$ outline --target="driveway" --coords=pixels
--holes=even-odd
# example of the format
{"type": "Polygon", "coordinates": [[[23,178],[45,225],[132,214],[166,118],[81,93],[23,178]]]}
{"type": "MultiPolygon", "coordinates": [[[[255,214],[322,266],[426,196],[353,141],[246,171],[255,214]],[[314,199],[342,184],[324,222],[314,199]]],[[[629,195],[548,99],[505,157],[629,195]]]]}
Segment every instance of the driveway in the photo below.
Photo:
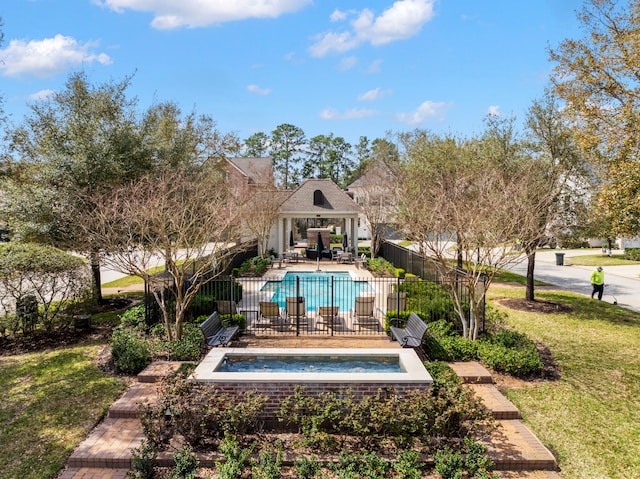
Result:
{"type": "MultiPolygon", "coordinates": [[[[554,285],[564,290],[590,295],[592,289],[589,279],[594,267],[588,266],[556,266],[556,252],[565,253],[564,259],[565,265],[569,259],[576,256],[597,254],[598,250],[541,250],[536,253],[536,261],[534,273],[535,279],[554,285]]],[[[619,306],[632,310],[640,312],[640,265],[624,265],[620,266],[608,266],[604,268],[605,276],[605,287],[603,300],[613,303],[615,295],[619,306]]],[[[526,276],[527,263],[526,259],[521,263],[510,268],[511,272],[526,276]]]]}

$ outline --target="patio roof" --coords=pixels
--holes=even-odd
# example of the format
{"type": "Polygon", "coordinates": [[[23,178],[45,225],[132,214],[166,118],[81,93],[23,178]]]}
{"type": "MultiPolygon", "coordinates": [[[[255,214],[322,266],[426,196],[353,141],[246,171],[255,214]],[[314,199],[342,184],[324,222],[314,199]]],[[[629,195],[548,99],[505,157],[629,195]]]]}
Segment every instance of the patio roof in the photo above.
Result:
{"type": "Polygon", "coordinates": [[[349,216],[356,216],[361,212],[361,208],[353,199],[353,198],[340,188],[330,179],[308,179],[295,190],[291,194],[282,204],[280,210],[281,215],[286,216],[332,217],[349,216]],[[321,193],[322,201],[317,201],[318,197],[317,191],[321,193]]]}

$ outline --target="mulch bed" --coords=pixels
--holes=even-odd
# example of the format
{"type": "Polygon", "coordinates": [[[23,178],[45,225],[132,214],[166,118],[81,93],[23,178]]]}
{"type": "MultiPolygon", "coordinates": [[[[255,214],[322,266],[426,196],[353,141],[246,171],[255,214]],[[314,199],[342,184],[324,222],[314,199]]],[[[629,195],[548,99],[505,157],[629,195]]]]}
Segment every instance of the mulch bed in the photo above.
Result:
{"type": "MultiPolygon", "coordinates": [[[[55,330],[51,332],[37,331],[32,334],[24,335],[0,337],[0,356],[8,356],[35,352],[69,346],[80,343],[93,342],[105,342],[111,334],[112,325],[93,325],[87,328],[77,328],[71,327],[64,330],[55,330]]],[[[102,304],[94,309],[93,314],[107,312],[124,311],[133,305],[137,300],[130,298],[106,298],[102,304]]]]}
{"type": "Polygon", "coordinates": [[[548,301],[541,301],[537,300],[531,301],[521,298],[511,298],[509,299],[503,299],[496,302],[501,305],[508,308],[520,311],[545,314],[568,314],[574,312],[574,308],[569,305],[560,304],[548,301]]]}

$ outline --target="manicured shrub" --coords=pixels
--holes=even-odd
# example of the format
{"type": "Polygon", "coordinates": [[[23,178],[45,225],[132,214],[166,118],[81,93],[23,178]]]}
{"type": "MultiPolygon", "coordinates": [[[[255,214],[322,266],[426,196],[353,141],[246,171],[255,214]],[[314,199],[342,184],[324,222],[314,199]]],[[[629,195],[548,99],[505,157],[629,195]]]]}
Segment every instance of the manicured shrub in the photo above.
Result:
{"type": "Polygon", "coordinates": [[[155,476],[155,467],[157,463],[157,450],[153,443],[143,438],[140,448],[133,448],[131,452],[132,456],[131,469],[126,476],[133,479],[153,479],[155,476]]]}
{"type": "Polygon", "coordinates": [[[297,474],[299,479],[311,479],[317,476],[321,469],[322,465],[318,460],[317,456],[313,455],[309,457],[305,456],[301,456],[294,460],[294,468],[297,474]]]}
{"type": "Polygon", "coordinates": [[[214,443],[229,434],[242,434],[255,429],[258,416],[264,410],[265,397],[255,391],[250,391],[240,397],[224,392],[215,385],[192,382],[183,376],[174,376],[165,380],[162,385],[162,391],[155,404],[146,406],[141,409],[141,420],[146,437],[153,441],[160,443],[166,442],[174,432],[181,434],[192,447],[198,447],[204,444],[214,443]]]}
{"type": "Polygon", "coordinates": [[[283,458],[283,450],[281,444],[277,444],[274,451],[271,447],[267,446],[260,453],[258,458],[251,460],[252,470],[252,479],[278,479],[281,477],[281,473],[283,458]]]}
{"type": "Polygon", "coordinates": [[[137,374],[143,370],[151,361],[151,355],[147,342],[142,336],[140,332],[119,326],[114,329],[110,342],[114,364],[116,371],[121,373],[130,374],[137,374]]]}
{"type": "Polygon", "coordinates": [[[538,351],[534,343],[524,334],[513,331],[504,330],[494,335],[488,336],[478,342],[478,358],[486,365],[494,370],[508,373],[517,376],[527,376],[540,374],[544,367],[538,351]]]}
{"type": "Polygon", "coordinates": [[[187,445],[173,453],[173,458],[176,465],[172,472],[170,477],[173,479],[196,479],[197,468],[199,467],[199,461],[192,448],[187,445]]]}
{"type": "Polygon", "coordinates": [[[146,328],[145,309],[144,304],[140,304],[125,311],[120,315],[120,325],[124,327],[132,329],[136,329],[142,331],[146,328]]]}
{"type": "Polygon", "coordinates": [[[233,315],[221,315],[220,318],[222,323],[224,327],[236,326],[237,325],[241,331],[246,330],[247,323],[246,318],[243,314],[237,314],[233,315]]]}
{"type": "Polygon", "coordinates": [[[245,468],[245,463],[248,457],[252,454],[253,448],[242,448],[238,442],[235,436],[227,435],[221,442],[219,449],[224,455],[226,460],[224,462],[216,461],[217,475],[217,479],[233,479],[241,477],[245,468]]]}
{"type": "Polygon", "coordinates": [[[624,253],[624,259],[635,261],[640,261],[640,248],[625,248],[624,253]]]}
{"type": "Polygon", "coordinates": [[[372,259],[368,259],[367,265],[371,272],[379,276],[390,276],[395,277],[395,268],[393,264],[381,257],[379,257],[372,259]]]}
{"type": "Polygon", "coordinates": [[[269,266],[271,262],[269,258],[263,258],[257,255],[256,257],[245,260],[241,265],[238,271],[240,276],[262,276],[269,266]]]}

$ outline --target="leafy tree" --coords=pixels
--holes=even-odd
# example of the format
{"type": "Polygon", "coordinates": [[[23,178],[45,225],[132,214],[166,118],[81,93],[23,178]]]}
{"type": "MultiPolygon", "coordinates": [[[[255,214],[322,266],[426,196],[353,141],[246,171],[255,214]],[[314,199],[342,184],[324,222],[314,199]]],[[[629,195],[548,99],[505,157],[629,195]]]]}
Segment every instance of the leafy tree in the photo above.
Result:
{"type": "MultiPolygon", "coordinates": [[[[585,234],[588,221],[586,202],[589,176],[574,139],[574,135],[565,117],[562,113],[558,99],[548,90],[542,98],[534,101],[528,112],[526,123],[528,138],[528,148],[531,155],[531,161],[541,163],[543,167],[535,170],[543,175],[542,180],[550,186],[550,198],[549,207],[545,210],[541,210],[539,218],[540,226],[549,235],[555,237],[567,236],[569,232],[575,232],[576,235],[585,234]]],[[[531,241],[522,243],[528,259],[526,291],[526,299],[532,302],[535,298],[534,285],[535,253],[540,241],[535,238],[531,241]]]]}
{"type": "Polygon", "coordinates": [[[271,155],[278,185],[284,189],[289,189],[297,185],[299,178],[298,164],[300,163],[300,157],[298,156],[304,152],[307,143],[304,131],[300,128],[290,124],[281,124],[273,130],[271,138],[271,155]]]}
{"type": "Polygon", "coordinates": [[[313,138],[309,141],[307,157],[303,164],[302,173],[303,177],[328,178],[338,185],[344,187],[348,178],[350,177],[354,166],[353,161],[350,156],[352,146],[341,137],[334,137],[332,133],[328,135],[319,135],[313,138]]]}
{"type": "Polygon", "coordinates": [[[245,151],[243,156],[250,157],[264,157],[269,154],[270,146],[270,138],[266,133],[262,132],[257,132],[252,135],[244,141],[245,151]]]}
{"type": "Polygon", "coordinates": [[[0,245],[0,304],[6,316],[13,311],[15,306],[28,296],[33,296],[38,318],[30,325],[16,323],[13,329],[21,328],[25,331],[32,328],[39,322],[50,332],[55,326],[65,327],[69,325],[64,320],[66,313],[76,300],[82,300],[91,283],[86,264],[82,258],[71,255],[54,247],[23,243],[8,243],[0,245]]]}
{"type": "Polygon", "coordinates": [[[624,3],[613,0],[587,0],[578,17],[585,35],[579,39],[566,39],[549,52],[551,60],[556,63],[553,79],[555,91],[566,103],[566,111],[575,126],[577,142],[587,158],[602,168],[603,186],[598,202],[600,208],[608,211],[603,215],[611,221],[614,234],[634,236],[640,232],[640,168],[639,164],[640,142],[640,78],[638,74],[638,59],[640,55],[640,2],[634,0],[624,3]]]}
{"type": "Polygon", "coordinates": [[[80,223],[95,207],[96,193],[110,189],[135,178],[150,167],[150,158],[142,147],[135,117],[136,100],[127,98],[126,91],[130,83],[130,76],[121,81],[92,86],[84,73],[75,73],[69,77],[64,90],[31,105],[23,124],[10,132],[10,148],[16,168],[6,187],[5,211],[15,232],[23,239],[36,241],[85,253],[90,259],[96,299],[101,301],[100,282],[100,264],[98,251],[80,232],[80,223]]]}

